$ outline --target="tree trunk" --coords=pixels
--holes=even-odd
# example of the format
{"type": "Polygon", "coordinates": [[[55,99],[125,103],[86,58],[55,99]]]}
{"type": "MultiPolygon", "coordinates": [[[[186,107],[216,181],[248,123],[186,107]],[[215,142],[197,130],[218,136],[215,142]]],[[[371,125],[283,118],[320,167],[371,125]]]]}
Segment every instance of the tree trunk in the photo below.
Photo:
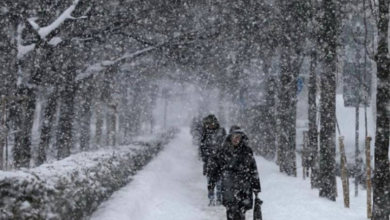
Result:
{"type": "Polygon", "coordinates": [[[115,146],[116,144],[116,107],[111,105],[110,107],[109,105],[107,116],[107,145],[110,146],[115,146]]]}
{"type": "Polygon", "coordinates": [[[113,138],[113,146],[117,146],[118,142],[118,133],[119,133],[117,128],[118,122],[118,113],[116,108],[115,106],[115,110],[113,114],[111,119],[113,124],[113,134],[112,132],[113,138]]]}
{"type": "Polygon", "coordinates": [[[316,56],[316,52],[312,51],[311,55],[310,72],[310,76],[308,88],[308,111],[309,129],[308,133],[309,139],[309,152],[308,165],[312,170],[312,187],[318,187],[318,177],[314,174],[318,173],[317,161],[318,159],[318,138],[317,115],[317,105],[316,101],[317,97],[317,80],[316,69],[317,63],[316,56]]]}
{"type": "Polygon", "coordinates": [[[377,122],[375,144],[375,153],[374,164],[375,162],[373,185],[373,220],[389,220],[390,198],[390,185],[389,157],[388,159],[389,147],[390,123],[388,107],[390,103],[389,100],[390,91],[389,87],[390,79],[389,69],[388,38],[389,10],[389,0],[379,0],[378,44],[378,53],[376,57],[377,69],[377,76],[378,80],[377,87],[377,97],[376,101],[377,111],[376,124],[377,122]]]}
{"type": "Polygon", "coordinates": [[[298,92],[298,86],[297,77],[298,77],[301,65],[301,59],[299,59],[299,55],[294,56],[296,57],[291,63],[291,73],[293,77],[291,84],[290,93],[290,115],[289,119],[290,119],[289,125],[290,133],[289,137],[289,141],[288,158],[287,156],[288,164],[288,174],[291,176],[297,176],[296,152],[296,124],[297,108],[298,96],[297,98],[298,92]]]}
{"type": "MultiPolygon", "coordinates": [[[[358,195],[358,192],[359,184],[361,173],[360,159],[359,154],[360,154],[359,145],[359,104],[355,107],[355,170],[354,174],[355,178],[355,197],[359,196],[358,195]]],[[[360,100],[359,101],[360,103],[360,100]]]]}
{"type": "MultiPolygon", "coordinates": [[[[136,83],[134,91],[134,96],[131,111],[131,135],[133,136],[138,135],[141,131],[141,125],[142,127],[141,120],[142,113],[144,106],[144,99],[141,87],[141,85],[136,83]]],[[[167,96],[165,99],[165,105],[164,116],[165,114],[164,126],[168,126],[168,108],[169,100],[167,96]]]]}
{"type": "Polygon", "coordinates": [[[309,111],[308,110],[309,116],[309,133],[308,131],[309,139],[309,152],[308,165],[312,171],[312,177],[311,181],[312,187],[318,187],[319,181],[318,183],[318,178],[317,174],[319,169],[318,164],[318,137],[317,114],[317,77],[316,73],[317,61],[317,56],[315,51],[312,51],[311,55],[310,68],[310,76],[308,89],[309,89],[308,93],[309,111]]]}
{"type": "Polygon", "coordinates": [[[61,104],[61,108],[59,120],[57,147],[57,159],[62,159],[68,157],[70,153],[72,145],[72,127],[74,115],[74,102],[76,94],[76,90],[75,73],[76,73],[75,69],[71,68],[66,74],[65,84],[65,88],[61,93],[62,102],[61,104]]]}
{"type": "Polygon", "coordinates": [[[285,153],[287,149],[288,141],[288,134],[287,125],[289,114],[288,116],[289,101],[288,92],[289,88],[287,87],[289,83],[292,76],[288,71],[287,56],[286,52],[287,48],[282,48],[283,51],[281,57],[281,75],[280,82],[281,84],[279,94],[279,103],[278,112],[280,127],[278,134],[279,135],[278,142],[279,157],[280,169],[281,173],[286,171],[286,157],[285,153]]]}
{"type": "Polygon", "coordinates": [[[323,71],[321,75],[321,92],[320,119],[321,123],[320,132],[320,180],[321,184],[319,193],[321,197],[325,197],[335,202],[337,193],[336,188],[335,170],[336,134],[336,108],[335,104],[336,96],[336,17],[335,12],[336,10],[334,0],[324,0],[324,13],[323,27],[324,31],[322,36],[325,43],[324,50],[324,60],[323,71]]]}
{"type": "MultiPolygon", "coordinates": [[[[287,159],[288,163],[287,170],[288,168],[287,174],[290,176],[297,176],[296,152],[296,130],[297,100],[297,90],[298,92],[297,83],[297,77],[293,77],[295,78],[292,84],[292,88],[290,90],[290,117],[289,128],[290,132],[288,144],[287,159]]],[[[295,71],[299,71],[299,68],[295,67],[295,71]]]]}
{"type": "Polygon", "coordinates": [[[92,103],[92,89],[91,85],[88,85],[88,87],[84,92],[84,94],[82,98],[81,110],[80,119],[80,135],[81,133],[80,140],[80,150],[84,151],[90,149],[91,127],[91,121],[92,111],[91,107],[92,103]]]}
{"type": "Polygon", "coordinates": [[[96,143],[95,143],[98,148],[102,146],[103,127],[103,112],[102,107],[100,102],[98,102],[96,106],[96,130],[95,137],[96,143]]]}
{"type": "Polygon", "coordinates": [[[46,151],[49,147],[52,131],[53,126],[55,123],[55,115],[57,110],[58,96],[57,91],[54,91],[50,96],[47,102],[43,118],[40,141],[38,148],[38,157],[36,163],[38,166],[42,164],[46,161],[46,151]]]}
{"type": "Polygon", "coordinates": [[[5,160],[4,153],[5,149],[6,131],[6,98],[3,96],[2,95],[0,104],[1,109],[0,128],[0,170],[6,170],[4,169],[5,165],[5,160]]]}
{"type": "Polygon", "coordinates": [[[278,112],[280,127],[278,142],[279,146],[278,147],[280,152],[279,156],[280,168],[281,172],[286,172],[286,174],[291,176],[296,175],[295,171],[296,165],[295,158],[295,149],[296,141],[295,143],[296,133],[296,115],[297,93],[297,84],[296,80],[299,69],[298,64],[291,57],[291,50],[286,47],[282,50],[281,65],[281,85],[279,95],[279,105],[278,112]]]}
{"type": "Polygon", "coordinates": [[[18,131],[15,135],[15,144],[13,148],[13,152],[14,164],[15,168],[27,168],[30,166],[31,152],[31,133],[33,125],[35,108],[36,107],[35,90],[28,88],[19,88],[16,95],[16,99],[14,102],[12,110],[12,114],[14,121],[14,129],[18,131]]]}
{"type": "Polygon", "coordinates": [[[310,167],[314,167],[315,163],[315,160],[319,157],[317,156],[318,152],[318,144],[317,111],[317,105],[316,101],[317,93],[316,70],[317,61],[316,60],[316,55],[314,51],[313,51],[311,55],[310,72],[310,76],[308,88],[308,108],[309,130],[308,135],[309,133],[309,147],[310,151],[309,164],[310,167]]]}
{"type": "Polygon", "coordinates": [[[130,111],[128,106],[132,106],[128,104],[126,106],[125,112],[123,116],[123,143],[121,144],[128,144],[130,142],[131,130],[131,111],[130,111]]]}
{"type": "Polygon", "coordinates": [[[267,87],[266,106],[267,110],[266,111],[265,131],[266,133],[265,135],[267,151],[266,149],[266,155],[265,155],[267,159],[272,160],[275,158],[276,150],[276,130],[275,123],[276,125],[275,110],[276,110],[275,105],[275,82],[273,77],[268,75],[267,80],[267,87]]]}

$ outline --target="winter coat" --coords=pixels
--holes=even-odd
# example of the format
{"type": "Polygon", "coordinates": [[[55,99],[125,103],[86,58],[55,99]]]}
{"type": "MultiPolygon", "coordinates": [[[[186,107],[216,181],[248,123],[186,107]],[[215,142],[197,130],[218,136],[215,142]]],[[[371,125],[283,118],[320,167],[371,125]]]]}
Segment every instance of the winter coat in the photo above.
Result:
{"type": "Polygon", "coordinates": [[[210,157],[215,155],[222,147],[224,140],[226,136],[226,132],[224,128],[219,128],[215,130],[206,130],[203,135],[203,137],[201,141],[201,144],[202,158],[206,159],[210,157]]]}
{"type": "Polygon", "coordinates": [[[210,159],[216,156],[217,152],[219,152],[221,147],[224,142],[224,141],[226,134],[226,130],[223,128],[221,128],[218,122],[215,117],[215,116],[212,115],[207,117],[203,120],[206,122],[210,122],[210,119],[216,125],[214,129],[207,128],[203,125],[203,132],[200,146],[202,159],[204,163],[204,175],[208,175],[209,171],[210,161],[210,159]]]}
{"type": "Polygon", "coordinates": [[[210,175],[211,179],[209,187],[213,187],[218,179],[221,178],[222,184],[222,202],[224,206],[229,207],[234,206],[248,210],[253,207],[253,192],[260,192],[261,190],[259,176],[255,159],[254,158],[252,149],[248,145],[248,139],[244,132],[237,130],[239,131],[234,131],[227,136],[223,147],[216,158],[215,156],[210,163],[210,175]],[[230,140],[231,134],[241,133],[243,137],[239,146],[235,147],[231,144],[230,140]]]}

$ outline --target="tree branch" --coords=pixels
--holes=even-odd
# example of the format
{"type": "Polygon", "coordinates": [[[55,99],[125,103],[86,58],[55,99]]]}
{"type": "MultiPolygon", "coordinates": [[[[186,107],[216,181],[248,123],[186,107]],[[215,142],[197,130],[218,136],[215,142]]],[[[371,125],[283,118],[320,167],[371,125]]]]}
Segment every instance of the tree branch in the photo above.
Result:
{"type": "Polygon", "coordinates": [[[46,37],[64,23],[68,19],[72,20],[86,18],[85,16],[79,17],[81,18],[76,18],[71,15],[79,2],[79,0],[74,0],[73,4],[67,9],[51,24],[45,27],[41,27],[35,22],[38,18],[32,18],[28,19],[28,21],[34,29],[38,31],[38,33],[42,40],[46,40],[46,37]]]}
{"type": "Polygon", "coordinates": [[[25,27],[25,25],[23,24],[19,24],[17,30],[17,38],[16,36],[17,44],[17,52],[18,50],[17,57],[19,59],[21,59],[26,55],[35,49],[36,45],[34,44],[28,45],[26,46],[22,45],[22,41],[23,41],[22,37],[22,33],[25,27]]]}

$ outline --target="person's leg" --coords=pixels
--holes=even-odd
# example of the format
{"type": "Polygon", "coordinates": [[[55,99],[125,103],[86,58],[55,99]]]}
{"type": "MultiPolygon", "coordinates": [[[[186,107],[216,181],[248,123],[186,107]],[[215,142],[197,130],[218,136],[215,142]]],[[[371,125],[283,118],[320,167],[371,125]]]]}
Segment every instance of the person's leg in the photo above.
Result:
{"type": "Polygon", "coordinates": [[[236,206],[228,206],[230,207],[226,207],[227,211],[227,220],[245,220],[245,213],[246,211],[242,209],[240,209],[236,206]]]}
{"type": "Polygon", "coordinates": [[[232,211],[234,212],[233,215],[233,220],[245,220],[245,212],[241,211],[243,210],[236,209],[232,211]]]}
{"type": "Polygon", "coordinates": [[[214,187],[210,187],[210,177],[207,177],[207,182],[208,194],[209,202],[210,200],[209,206],[214,205],[214,187]]]}
{"type": "Polygon", "coordinates": [[[219,179],[216,184],[216,191],[217,201],[217,205],[221,205],[222,203],[222,189],[221,191],[222,185],[221,187],[222,183],[221,179],[219,179]]]}
{"type": "Polygon", "coordinates": [[[234,217],[234,210],[230,207],[226,207],[227,212],[226,210],[227,216],[227,220],[235,220],[234,217]]]}

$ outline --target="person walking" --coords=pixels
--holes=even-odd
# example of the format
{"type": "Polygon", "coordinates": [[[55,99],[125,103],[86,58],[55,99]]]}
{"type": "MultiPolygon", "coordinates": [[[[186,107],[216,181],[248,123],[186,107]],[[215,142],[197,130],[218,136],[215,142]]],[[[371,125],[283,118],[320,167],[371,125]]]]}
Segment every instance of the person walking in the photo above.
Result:
{"type": "Polygon", "coordinates": [[[210,179],[209,183],[211,188],[216,184],[219,179],[221,180],[222,198],[222,204],[226,207],[228,220],[245,220],[245,212],[253,208],[253,193],[258,199],[258,195],[261,191],[260,180],[255,159],[254,158],[252,149],[248,145],[248,137],[241,129],[231,129],[231,131],[226,138],[222,148],[218,154],[211,163],[209,172],[210,174],[210,179]]]}
{"type": "Polygon", "coordinates": [[[210,181],[210,173],[209,171],[213,161],[223,144],[226,134],[226,130],[220,127],[220,125],[215,115],[210,115],[206,116],[203,120],[203,132],[200,146],[201,152],[201,156],[203,163],[203,173],[207,178],[208,194],[209,202],[209,206],[221,204],[222,199],[220,179],[215,179],[215,184],[211,188],[210,181]],[[216,196],[217,198],[215,202],[215,187],[216,189],[216,196]]]}

